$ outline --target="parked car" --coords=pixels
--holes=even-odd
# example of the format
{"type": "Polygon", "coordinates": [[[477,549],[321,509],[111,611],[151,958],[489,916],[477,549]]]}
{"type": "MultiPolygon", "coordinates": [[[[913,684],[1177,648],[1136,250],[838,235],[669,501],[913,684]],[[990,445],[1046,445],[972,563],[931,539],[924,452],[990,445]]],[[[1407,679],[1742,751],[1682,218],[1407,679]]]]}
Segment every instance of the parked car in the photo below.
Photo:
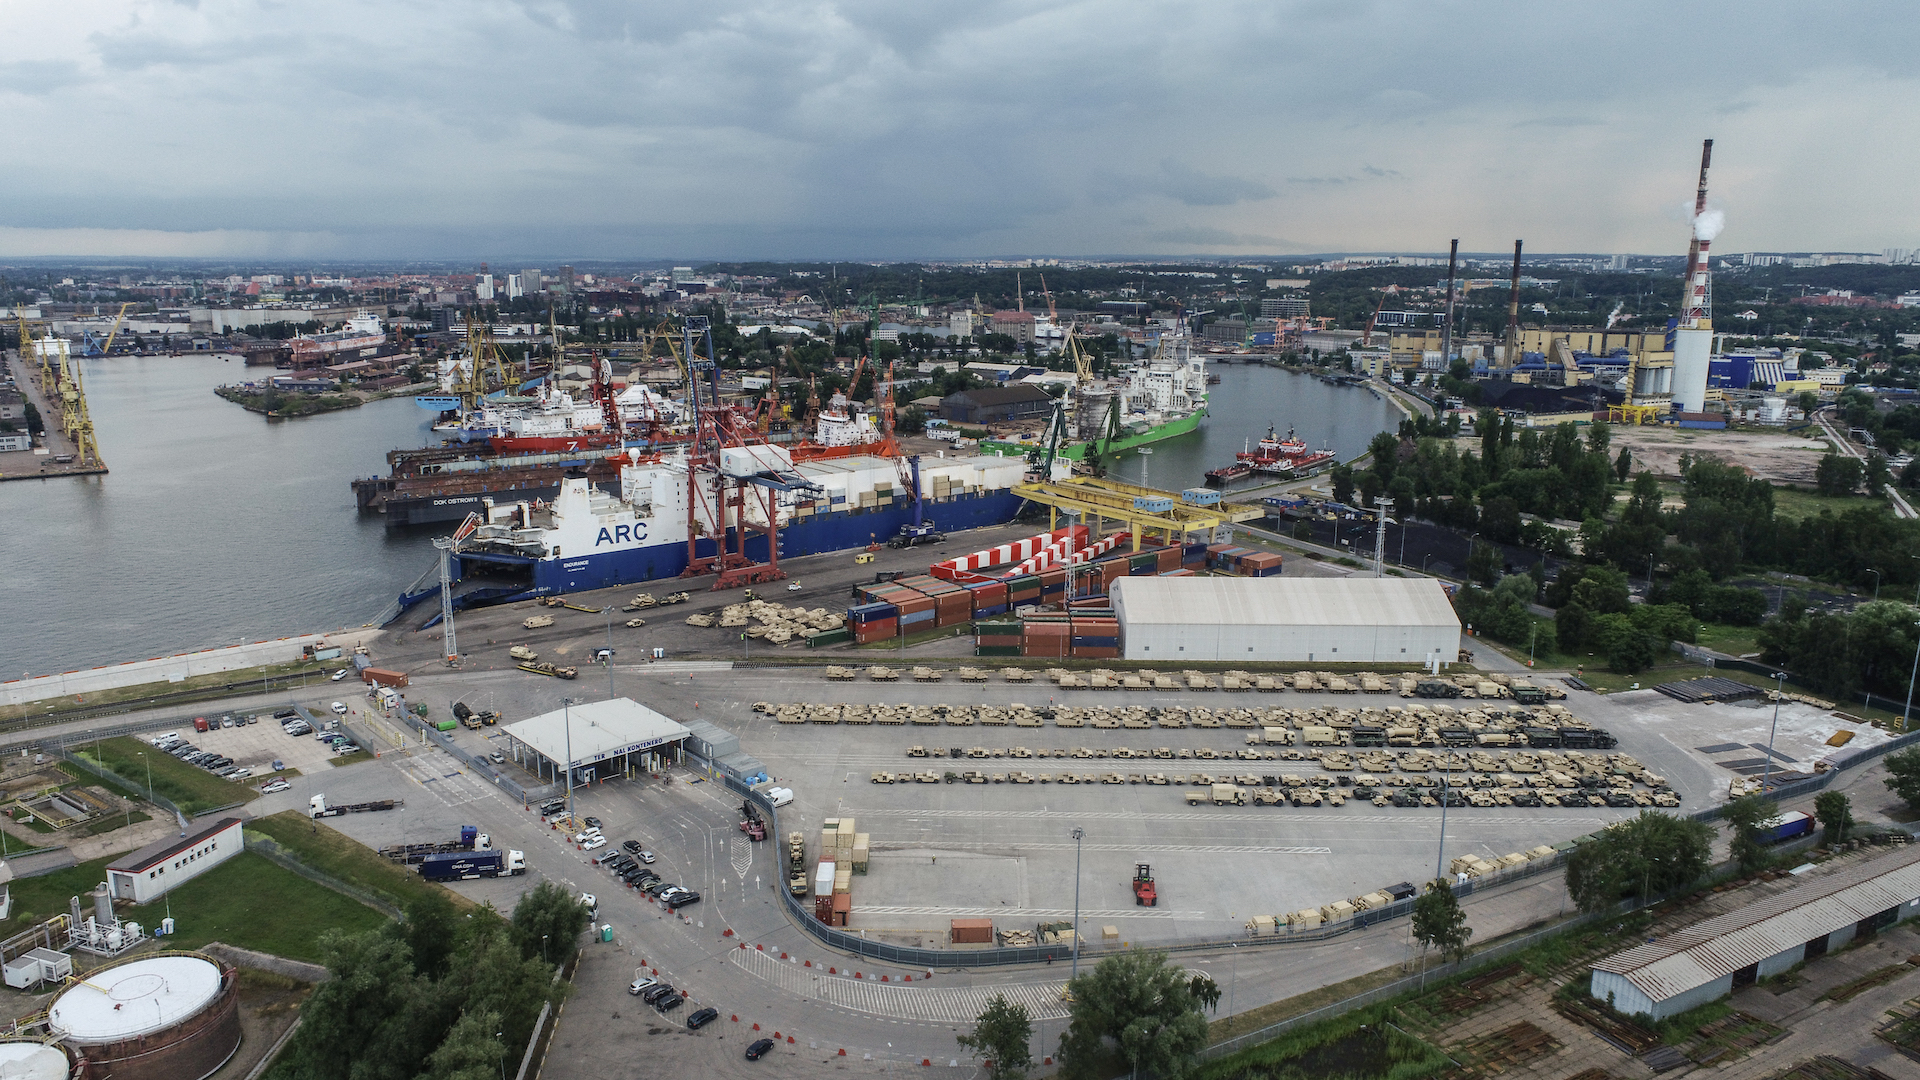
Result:
{"type": "Polygon", "coordinates": [[[587,816],[582,819],[584,824],[591,830],[598,830],[602,828],[603,822],[598,818],[594,816],[587,816]]]}
{"type": "Polygon", "coordinates": [[[648,850],[642,849],[635,854],[641,863],[652,865],[656,860],[656,854],[648,850]]]}
{"type": "Polygon", "coordinates": [[[672,993],[662,997],[654,1002],[656,1008],[663,1013],[671,1011],[681,1006],[684,1000],[678,993],[672,993]]]}
{"type": "Polygon", "coordinates": [[[592,851],[605,846],[607,842],[604,837],[599,836],[595,836],[588,839],[581,845],[583,850],[592,851]]]}
{"type": "Polygon", "coordinates": [[[292,708],[287,708],[275,711],[272,715],[276,719],[296,718],[299,714],[297,710],[292,708]]]}
{"type": "Polygon", "coordinates": [[[661,898],[669,910],[676,910],[680,908],[700,901],[701,895],[694,891],[683,891],[661,898]]]}
{"type": "Polygon", "coordinates": [[[643,846],[639,841],[631,839],[622,843],[622,848],[631,853],[637,853],[641,851],[643,846]]]}
{"type": "Polygon", "coordinates": [[[291,784],[283,779],[274,779],[263,785],[259,789],[262,794],[270,794],[290,789],[291,784]]]}
{"type": "Polygon", "coordinates": [[[745,1052],[746,1060],[758,1060],[775,1047],[775,1043],[771,1039],[763,1038],[750,1043],[745,1052]]]}
{"type": "Polygon", "coordinates": [[[628,990],[629,995],[638,996],[653,987],[659,984],[659,980],[652,978],[643,978],[635,981],[629,985],[628,990]]]}
{"type": "Polygon", "coordinates": [[[242,767],[226,774],[228,779],[232,781],[237,781],[249,778],[254,774],[250,768],[242,767]]]}
{"type": "Polygon", "coordinates": [[[696,1030],[717,1018],[718,1014],[716,1009],[710,1007],[701,1009],[688,1016],[687,1025],[690,1030],[696,1030]]]}
{"type": "Polygon", "coordinates": [[[359,752],[361,748],[358,745],[351,742],[341,742],[335,744],[335,750],[337,754],[345,755],[359,752]]]}
{"type": "Polygon", "coordinates": [[[506,763],[507,759],[505,755],[501,752],[496,750],[491,752],[488,756],[491,761],[497,765],[502,765],[506,763]]]}
{"type": "Polygon", "coordinates": [[[333,682],[338,682],[345,678],[350,669],[346,668],[342,668],[334,672],[328,679],[333,682]]]}
{"type": "Polygon", "coordinates": [[[588,910],[590,914],[597,911],[597,898],[593,893],[581,892],[579,899],[580,904],[588,910]]]}
{"type": "Polygon", "coordinates": [[[675,993],[675,989],[669,984],[663,982],[658,984],[642,993],[641,997],[644,1002],[650,1004],[667,995],[675,993]]]}

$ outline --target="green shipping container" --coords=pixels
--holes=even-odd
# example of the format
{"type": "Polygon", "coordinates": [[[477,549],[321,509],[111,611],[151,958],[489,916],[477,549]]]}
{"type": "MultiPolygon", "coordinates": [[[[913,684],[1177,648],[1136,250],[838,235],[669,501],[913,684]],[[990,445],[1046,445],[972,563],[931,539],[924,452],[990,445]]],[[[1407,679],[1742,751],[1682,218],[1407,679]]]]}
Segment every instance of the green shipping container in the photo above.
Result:
{"type": "Polygon", "coordinates": [[[846,642],[853,640],[851,629],[844,628],[812,635],[807,638],[807,644],[808,648],[814,648],[846,642]]]}
{"type": "Polygon", "coordinates": [[[976,646],[974,655],[978,657],[996,656],[1000,657],[1017,656],[1021,655],[1021,650],[1018,645],[976,646]]]}
{"type": "Polygon", "coordinates": [[[456,721],[452,719],[445,719],[435,723],[435,728],[440,731],[452,731],[458,726],[456,721]]]}

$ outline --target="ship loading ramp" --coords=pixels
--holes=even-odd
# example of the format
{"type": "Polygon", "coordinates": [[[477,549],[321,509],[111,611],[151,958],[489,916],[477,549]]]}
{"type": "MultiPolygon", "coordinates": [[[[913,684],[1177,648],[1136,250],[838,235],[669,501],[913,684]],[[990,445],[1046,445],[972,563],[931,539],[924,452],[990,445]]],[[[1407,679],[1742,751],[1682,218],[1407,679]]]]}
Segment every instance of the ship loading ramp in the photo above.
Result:
{"type": "Polygon", "coordinates": [[[1221,500],[1199,506],[1182,495],[1108,479],[1073,477],[1060,480],[1028,482],[1014,486],[1013,492],[1026,500],[1049,507],[1049,529],[1057,528],[1060,511],[1076,514],[1098,534],[1104,520],[1127,525],[1131,532],[1133,551],[1139,552],[1146,537],[1157,534],[1164,543],[1183,543],[1191,533],[1211,533],[1219,526],[1255,520],[1266,515],[1261,507],[1221,500]]]}

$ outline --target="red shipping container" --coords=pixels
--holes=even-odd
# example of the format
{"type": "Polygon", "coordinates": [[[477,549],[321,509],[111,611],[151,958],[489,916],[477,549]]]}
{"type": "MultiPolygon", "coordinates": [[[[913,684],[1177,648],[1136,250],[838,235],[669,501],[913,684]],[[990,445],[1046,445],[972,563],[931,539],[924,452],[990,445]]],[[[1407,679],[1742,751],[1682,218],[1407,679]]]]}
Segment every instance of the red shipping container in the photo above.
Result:
{"type": "Polygon", "coordinates": [[[1116,658],[1120,657],[1120,649],[1110,647],[1103,648],[1095,647],[1076,647],[1071,650],[1071,657],[1087,659],[1116,658]]]}
{"type": "Polygon", "coordinates": [[[955,944],[964,943],[990,944],[993,939],[993,924],[991,919],[953,919],[950,925],[950,942],[955,944]]]}
{"type": "Polygon", "coordinates": [[[1018,647],[1022,642],[1022,638],[1018,635],[976,635],[976,645],[992,647],[1018,647]]]}
{"type": "Polygon", "coordinates": [[[1193,569],[1182,568],[1165,572],[1159,575],[1163,577],[1175,577],[1196,576],[1193,569]]]}
{"type": "Polygon", "coordinates": [[[1062,658],[1069,655],[1069,639],[1064,637],[1056,639],[1029,639],[1021,644],[1021,653],[1022,657],[1043,658],[1062,658]]]}
{"type": "Polygon", "coordinates": [[[1062,567],[1058,567],[1042,571],[1039,575],[1043,590],[1058,588],[1064,586],[1066,579],[1066,569],[1062,567]]]}
{"type": "Polygon", "coordinates": [[[815,918],[820,922],[831,925],[833,917],[833,895],[817,896],[815,900],[815,918]]]}
{"type": "Polygon", "coordinates": [[[1177,547],[1169,547],[1162,549],[1156,553],[1156,569],[1160,571],[1167,571],[1180,567],[1181,549],[1177,547]]]}
{"type": "Polygon", "coordinates": [[[1030,619],[1023,623],[1023,635],[1030,637],[1062,637],[1071,636],[1072,625],[1064,619],[1058,621],[1030,619]]]}
{"type": "Polygon", "coordinates": [[[1118,578],[1129,575],[1130,567],[1124,559],[1113,559],[1100,564],[1103,583],[1110,587],[1118,578]]]}

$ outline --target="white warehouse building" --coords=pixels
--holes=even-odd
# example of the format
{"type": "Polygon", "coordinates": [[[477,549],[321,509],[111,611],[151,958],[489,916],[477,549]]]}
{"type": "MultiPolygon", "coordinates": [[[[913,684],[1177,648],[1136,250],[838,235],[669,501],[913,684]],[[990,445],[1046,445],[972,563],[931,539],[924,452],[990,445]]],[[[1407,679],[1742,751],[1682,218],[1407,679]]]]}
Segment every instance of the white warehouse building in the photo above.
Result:
{"type": "Polygon", "coordinates": [[[1645,1014],[1659,1021],[1712,1001],[1920,913],[1920,845],[1914,845],[1791,888],[1747,906],[1594,963],[1590,994],[1626,1014],[1645,1014]]]}
{"type": "Polygon", "coordinates": [[[1424,664],[1432,660],[1456,661],[1462,627],[1440,582],[1425,578],[1275,578],[1127,576],[1112,582],[1112,603],[1121,626],[1123,658],[1148,661],[1305,662],[1388,664],[1424,664]]]}

